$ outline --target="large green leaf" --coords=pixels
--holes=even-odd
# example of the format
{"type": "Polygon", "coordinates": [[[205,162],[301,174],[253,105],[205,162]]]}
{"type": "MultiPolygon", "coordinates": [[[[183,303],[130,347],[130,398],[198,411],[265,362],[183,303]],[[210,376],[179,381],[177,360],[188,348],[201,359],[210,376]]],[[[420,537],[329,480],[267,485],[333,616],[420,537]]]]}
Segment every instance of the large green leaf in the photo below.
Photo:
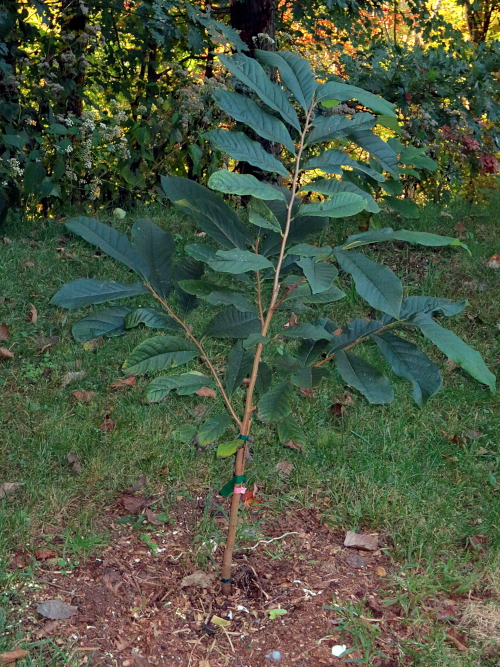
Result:
{"type": "Polygon", "coordinates": [[[301,268],[310,286],[312,294],[317,294],[328,290],[331,286],[338,274],[337,268],[332,264],[325,262],[316,262],[312,259],[308,257],[303,257],[295,263],[301,268]]]}
{"type": "Polygon", "coordinates": [[[325,173],[342,175],[342,167],[350,167],[365,173],[376,181],[383,182],[385,179],[384,175],[379,173],[370,167],[347,156],[343,151],[335,149],[331,149],[323,152],[320,156],[308,160],[301,168],[304,170],[319,170],[325,173]]]}
{"type": "MultiPolygon", "coordinates": [[[[196,436],[198,444],[201,446],[206,446],[219,439],[233,422],[232,418],[226,414],[219,414],[205,421],[199,430],[196,436]]],[[[241,439],[239,444],[242,444],[241,439]]]]}
{"type": "Polygon", "coordinates": [[[241,222],[233,209],[226,204],[221,198],[209,189],[189,179],[180,177],[167,177],[161,176],[161,185],[167,197],[177,206],[186,213],[192,215],[203,230],[220,245],[226,248],[231,248],[235,247],[243,249],[252,244],[253,239],[241,222]]]}
{"type": "Polygon", "coordinates": [[[253,130],[260,136],[265,139],[282,144],[288,150],[295,154],[295,146],[285,125],[277,118],[269,114],[248,97],[232,92],[217,88],[213,95],[220,108],[230,115],[236,120],[245,124],[253,130]]]}
{"type": "Polygon", "coordinates": [[[419,314],[411,321],[415,324],[420,327],[423,334],[430,340],[452,361],[457,363],[473,377],[482,383],[488,386],[493,393],[495,390],[496,378],[487,367],[479,352],[470,347],[450,330],[445,329],[435,322],[429,314],[419,314]]]}
{"type": "Polygon", "coordinates": [[[261,255],[245,250],[234,249],[226,251],[217,251],[217,260],[208,262],[209,266],[215,271],[236,274],[245,273],[249,271],[259,271],[268,268],[272,268],[272,264],[268,259],[261,255]]]}
{"type": "Polygon", "coordinates": [[[277,68],[280,74],[280,78],[306,112],[307,112],[311,104],[317,84],[308,61],[301,57],[288,51],[282,51],[278,53],[270,51],[257,50],[255,52],[256,56],[261,63],[268,66],[277,68]]]}
{"type": "Polygon", "coordinates": [[[368,338],[377,333],[385,326],[383,322],[372,320],[356,319],[350,323],[344,331],[334,336],[332,343],[327,349],[327,354],[331,354],[351,346],[362,339],[368,338]]]}
{"type": "Polygon", "coordinates": [[[313,295],[310,286],[306,283],[302,283],[299,287],[289,293],[284,303],[288,306],[287,307],[293,310],[293,303],[298,301],[307,304],[322,304],[335,302],[345,297],[345,293],[337,287],[333,285],[325,291],[313,295]],[[287,302],[291,302],[289,306],[287,302]]]}
{"type": "Polygon", "coordinates": [[[204,298],[209,304],[216,306],[220,305],[229,306],[234,306],[239,312],[246,312],[257,313],[256,307],[247,297],[240,293],[228,291],[214,291],[204,298]]]}
{"type": "Polygon", "coordinates": [[[374,262],[361,253],[350,251],[343,251],[335,249],[335,255],[342,269],[352,275],[358,294],[374,308],[388,314],[397,319],[400,313],[402,300],[403,289],[401,281],[388,267],[374,262]]]}
{"type": "Polygon", "coordinates": [[[389,195],[382,198],[385,203],[391,208],[398,213],[404,218],[411,219],[416,219],[420,217],[420,210],[416,203],[408,199],[401,199],[395,196],[389,195]]]}
{"type": "Polygon", "coordinates": [[[257,93],[261,100],[270,107],[278,112],[286,122],[290,123],[294,127],[300,132],[301,128],[295,110],[290,104],[284,91],[277,85],[272,83],[261,66],[254,58],[250,58],[242,54],[239,54],[231,56],[219,55],[219,58],[223,65],[229,69],[233,75],[257,93]]]}
{"type": "Polygon", "coordinates": [[[467,304],[466,300],[455,302],[447,298],[418,296],[412,296],[403,300],[401,310],[401,318],[408,319],[419,313],[433,315],[442,314],[446,316],[453,316],[461,313],[467,304]]]}
{"type": "Polygon", "coordinates": [[[291,411],[290,401],[293,394],[293,389],[291,383],[287,381],[283,381],[276,385],[261,397],[258,403],[258,409],[259,419],[264,422],[278,422],[283,420],[291,411]]]}
{"type": "Polygon", "coordinates": [[[236,173],[224,169],[215,172],[209,177],[208,186],[213,189],[226,194],[234,194],[242,196],[250,195],[262,200],[281,200],[286,201],[283,193],[268,183],[258,180],[254,175],[236,173]]]}
{"type": "Polygon", "coordinates": [[[194,344],[181,337],[167,336],[155,336],[144,341],[134,349],[123,365],[123,369],[130,375],[168,369],[188,362],[199,355],[199,350],[194,344]]]}
{"type": "Polygon", "coordinates": [[[394,392],[386,377],[381,374],[377,369],[363,359],[349,352],[339,351],[335,356],[336,367],[343,380],[348,384],[362,393],[368,400],[371,404],[383,404],[392,402],[394,398],[394,392]]]}
{"type": "Polygon", "coordinates": [[[318,385],[324,377],[328,375],[328,370],[322,366],[320,367],[308,366],[301,369],[292,376],[291,380],[293,384],[302,388],[312,388],[318,385]]]}
{"type": "Polygon", "coordinates": [[[50,303],[68,309],[74,309],[86,306],[144,294],[150,291],[141,283],[137,283],[126,285],[114,282],[101,281],[81,278],[66,284],[53,296],[50,303]]]}
{"type": "Polygon", "coordinates": [[[125,234],[119,232],[113,228],[100,222],[93,218],[78,216],[67,221],[65,225],[69,230],[77,234],[90,243],[98,247],[104,252],[115,259],[121,262],[144,277],[147,273],[147,266],[138,251],[133,248],[129,240],[125,234]]]}
{"type": "Polygon", "coordinates": [[[302,338],[316,341],[321,340],[332,340],[335,336],[319,324],[304,323],[295,326],[286,328],[282,334],[291,338],[302,338]]]}
{"type": "Polygon", "coordinates": [[[129,313],[125,319],[125,328],[130,329],[135,327],[142,323],[149,328],[153,328],[177,330],[183,328],[174,319],[159,309],[151,308],[139,308],[129,313]]]}
{"type": "Polygon", "coordinates": [[[395,105],[376,95],[355,86],[352,86],[344,83],[332,81],[328,81],[318,87],[317,94],[317,101],[323,103],[324,106],[330,106],[326,103],[333,100],[342,102],[355,99],[363,105],[378,114],[394,117],[397,117],[395,111],[395,105]]]}
{"type": "Polygon", "coordinates": [[[363,131],[355,131],[349,134],[349,138],[355,143],[369,153],[371,156],[376,158],[382,167],[382,168],[391,173],[397,175],[398,173],[398,161],[397,156],[393,149],[377,135],[367,129],[363,131]]]}
{"type": "MultiPolygon", "coordinates": [[[[436,247],[452,245],[457,246],[462,245],[459,239],[452,237],[438,235],[426,232],[422,232],[406,230],[401,230],[395,231],[391,228],[383,228],[385,229],[372,230],[362,233],[350,236],[340,249],[347,250],[373,243],[392,241],[402,241],[425,246],[436,247]]],[[[308,186],[304,186],[304,189],[308,186]]]]}
{"type": "Polygon", "coordinates": [[[203,244],[188,244],[185,248],[186,253],[196,260],[206,263],[217,259],[216,250],[213,249],[203,244]]]}
{"type": "Polygon", "coordinates": [[[271,385],[273,377],[273,373],[269,365],[262,361],[260,361],[256,381],[255,388],[257,392],[261,395],[265,394],[269,389],[271,385]]]}
{"type": "Polygon", "coordinates": [[[277,425],[278,436],[281,444],[285,444],[291,441],[296,445],[302,446],[306,444],[307,439],[304,432],[294,418],[290,415],[277,425]]]}
{"type": "Polygon", "coordinates": [[[412,165],[418,168],[423,168],[433,172],[437,170],[440,166],[435,161],[425,155],[426,147],[420,148],[409,146],[401,150],[399,159],[402,164],[408,165],[412,165]]]}
{"type": "Polygon", "coordinates": [[[438,366],[428,358],[426,354],[410,342],[387,331],[373,337],[382,354],[391,366],[395,374],[409,380],[413,383],[413,397],[417,404],[421,407],[426,403],[428,399],[439,391],[442,383],[442,378],[438,366]]]}
{"type": "Polygon", "coordinates": [[[132,309],[125,307],[112,307],[102,311],[95,313],[84,318],[73,325],[72,329],[72,333],[75,339],[80,342],[85,342],[103,336],[112,337],[122,335],[125,331],[125,318],[132,309]]]}
{"type": "Polygon", "coordinates": [[[305,367],[311,364],[315,361],[325,352],[328,342],[324,340],[317,340],[307,339],[301,341],[299,346],[297,358],[301,365],[305,367]]]}
{"type": "Polygon", "coordinates": [[[172,235],[165,232],[148,219],[138,219],[131,230],[135,248],[141,256],[146,267],[145,277],[160,297],[167,299],[172,287],[173,263],[173,256],[175,252],[175,243],[172,235]]]}
{"type": "Polygon", "coordinates": [[[308,183],[300,188],[298,192],[305,191],[314,192],[329,196],[344,192],[352,193],[361,196],[366,202],[366,210],[367,210],[375,214],[381,210],[371,195],[355,185],[351,183],[333,178],[329,179],[322,179],[308,183]]]}
{"type": "Polygon", "coordinates": [[[158,402],[165,398],[172,390],[177,390],[178,395],[193,395],[197,391],[203,387],[213,385],[213,379],[200,373],[192,371],[178,376],[167,376],[154,379],[148,386],[146,396],[149,402],[158,402]]]}
{"type": "Polygon", "coordinates": [[[320,142],[337,140],[345,136],[354,130],[370,130],[376,123],[376,117],[368,113],[354,114],[352,119],[347,116],[319,116],[314,122],[314,127],[305,140],[308,146],[320,142]]]}
{"type": "Polygon", "coordinates": [[[280,224],[273,212],[270,209],[264,202],[256,198],[252,198],[248,206],[249,220],[250,223],[262,228],[269,229],[281,235],[282,231],[280,224]]]}
{"type": "Polygon", "coordinates": [[[238,438],[228,442],[220,443],[217,448],[217,457],[227,457],[235,454],[238,450],[244,446],[244,442],[238,438]]]}
{"type": "Polygon", "coordinates": [[[174,278],[176,285],[176,291],[179,304],[181,310],[184,315],[188,314],[199,305],[198,299],[194,296],[186,292],[180,287],[179,283],[185,280],[199,280],[204,272],[204,264],[190,257],[184,259],[175,266],[174,273],[174,278]]]}
{"type": "Polygon", "coordinates": [[[211,321],[208,326],[206,334],[212,337],[222,338],[226,337],[231,338],[247,338],[251,333],[261,333],[261,323],[254,313],[247,312],[243,313],[233,307],[220,311],[211,321]]]}
{"type": "Polygon", "coordinates": [[[361,195],[348,192],[341,192],[334,195],[327,200],[319,203],[305,204],[300,207],[299,215],[338,218],[349,217],[355,215],[366,208],[367,202],[361,195]]]}
{"type": "Polygon", "coordinates": [[[226,375],[226,393],[231,396],[250,372],[252,368],[254,355],[252,351],[244,349],[241,341],[238,341],[229,353],[227,362],[226,375]]]}
{"type": "Polygon", "coordinates": [[[247,135],[242,132],[234,132],[222,129],[214,129],[204,134],[205,138],[209,139],[212,145],[217,149],[226,153],[235,160],[247,162],[252,165],[258,168],[268,172],[280,174],[286,178],[290,178],[290,174],[278,159],[269,153],[265,151],[259,142],[251,140],[247,135]]]}

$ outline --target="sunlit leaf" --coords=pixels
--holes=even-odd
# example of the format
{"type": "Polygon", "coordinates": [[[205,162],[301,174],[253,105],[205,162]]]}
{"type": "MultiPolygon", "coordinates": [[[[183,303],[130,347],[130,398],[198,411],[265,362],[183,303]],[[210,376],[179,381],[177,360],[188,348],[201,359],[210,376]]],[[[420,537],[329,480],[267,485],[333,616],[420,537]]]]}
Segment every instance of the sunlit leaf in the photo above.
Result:
{"type": "Polygon", "coordinates": [[[290,178],[290,174],[280,161],[264,149],[259,142],[251,140],[247,135],[242,132],[234,132],[221,129],[211,130],[204,135],[212,144],[217,149],[226,153],[235,160],[246,162],[258,168],[268,172],[280,174],[286,178],[290,178]]]}

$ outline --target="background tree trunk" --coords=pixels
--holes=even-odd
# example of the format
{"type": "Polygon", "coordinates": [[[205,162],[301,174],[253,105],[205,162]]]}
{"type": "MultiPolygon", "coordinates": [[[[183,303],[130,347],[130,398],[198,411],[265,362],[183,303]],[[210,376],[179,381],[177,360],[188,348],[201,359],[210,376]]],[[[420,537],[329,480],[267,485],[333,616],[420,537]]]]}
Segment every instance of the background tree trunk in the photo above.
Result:
{"type": "Polygon", "coordinates": [[[241,39],[249,46],[252,55],[255,48],[272,51],[276,51],[276,43],[275,39],[276,31],[276,0],[231,0],[230,5],[231,26],[235,29],[239,30],[241,39]]]}

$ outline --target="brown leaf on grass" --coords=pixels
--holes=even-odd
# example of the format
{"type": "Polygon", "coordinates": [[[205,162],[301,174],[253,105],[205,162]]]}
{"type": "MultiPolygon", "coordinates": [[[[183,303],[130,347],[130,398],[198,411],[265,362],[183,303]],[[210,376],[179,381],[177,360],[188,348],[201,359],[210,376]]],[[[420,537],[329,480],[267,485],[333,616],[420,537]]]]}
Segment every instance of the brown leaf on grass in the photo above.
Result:
{"type": "Polygon", "coordinates": [[[82,379],[86,376],[86,371],[71,371],[65,374],[61,380],[60,386],[63,388],[67,386],[72,382],[82,379]]]}
{"type": "Polygon", "coordinates": [[[195,417],[199,419],[201,419],[206,411],[208,406],[207,406],[203,404],[199,404],[195,406],[194,407],[192,411],[195,417]]]}
{"type": "Polygon", "coordinates": [[[466,232],[467,230],[466,226],[461,222],[459,222],[454,226],[454,230],[458,232],[466,232]]]}
{"type": "Polygon", "coordinates": [[[475,281],[465,281],[463,284],[464,287],[471,290],[472,291],[483,292],[488,291],[489,287],[488,283],[484,282],[479,283],[475,281]]]}
{"type": "Polygon", "coordinates": [[[202,387],[197,391],[195,392],[198,396],[206,398],[215,398],[216,396],[216,391],[208,387],[202,387]]]}
{"type": "Polygon", "coordinates": [[[53,336],[49,337],[37,337],[35,340],[35,344],[38,350],[38,353],[41,354],[49,348],[54,346],[58,344],[59,340],[59,336],[53,336]]]}
{"type": "Polygon", "coordinates": [[[14,357],[14,353],[9,350],[5,349],[7,348],[0,347],[0,360],[7,359],[13,359],[14,357]]]}
{"type": "Polygon", "coordinates": [[[12,493],[20,487],[24,485],[24,483],[11,483],[5,482],[1,484],[0,485],[0,499],[5,498],[8,494],[12,493]]]}
{"type": "Polygon", "coordinates": [[[453,628],[446,631],[445,639],[454,645],[458,650],[463,652],[467,652],[468,650],[467,646],[463,643],[464,637],[461,636],[460,639],[456,636],[454,629],[453,628]]]}
{"type": "Polygon", "coordinates": [[[2,243],[7,245],[8,244],[12,244],[12,240],[8,237],[3,237],[2,239],[2,243]]]}
{"type": "Polygon", "coordinates": [[[159,518],[152,510],[148,509],[146,509],[145,514],[147,518],[148,521],[152,524],[158,526],[162,525],[165,522],[159,518]]]}
{"type": "Polygon", "coordinates": [[[136,377],[134,376],[129,376],[131,377],[124,378],[112,383],[110,386],[114,389],[120,389],[128,387],[132,387],[136,386],[137,382],[136,377]]]}
{"type": "Polygon", "coordinates": [[[80,474],[81,472],[81,464],[78,458],[75,453],[69,453],[67,456],[67,460],[70,465],[72,465],[72,467],[75,473],[80,474]]]}
{"type": "Polygon", "coordinates": [[[83,344],[83,349],[87,351],[93,351],[100,347],[100,346],[104,345],[104,339],[101,335],[101,337],[87,341],[83,344]]]}
{"type": "Polygon", "coordinates": [[[33,268],[35,265],[36,264],[32,261],[28,261],[22,264],[22,268],[26,269],[27,268],[33,268]]]}
{"type": "Polygon", "coordinates": [[[289,476],[291,472],[294,468],[293,464],[290,463],[286,461],[281,461],[283,462],[279,462],[275,467],[275,470],[284,474],[287,476],[289,476]]]}
{"type": "Polygon", "coordinates": [[[26,658],[28,655],[28,651],[21,649],[16,649],[16,650],[9,652],[0,653],[0,665],[14,665],[16,661],[26,658]]]}
{"type": "Polygon", "coordinates": [[[95,396],[95,392],[91,391],[76,391],[71,394],[76,402],[87,403],[91,402],[95,396]]]}
{"type": "Polygon", "coordinates": [[[31,305],[31,309],[26,319],[26,322],[32,322],[30,323],[36,324],[36,323],[38,319],[38,315],[36,307],[32,304],[29,305],[31,305]]]}
{"type": "Polygon", "coordinates": [[[305,388],[301,387],[300,390],[302,394],[309,398],[313,397],[314,393],[314,389],[310,388],[305,388]]]}
{"type": "Polygon", "coordinates": [[[474,429],[467,429],[462,432],[462,436],[467,439],[470,440],[475,440],[479,439],[483,437],[484,433],[478,430],[474,429]]]}
{"type": "Polygon", "coordinates": [[[2,323],[0,326],[0,341],[4,341],[8,339],[10,336],[10,331],[9,327],[6,323],[2,323]]]}
{"type": "Polygon", "coordinates": [[[140,490],[144,487],[147,481],[147,477],[146,475],[142,475],[135,484],[125,489],[124,490],[123,492],[130,495],[131,494],[135,493],[140,490]]]}
{"type": "Polygon", "coordinates": [[[65,619],[69,618],[75,614],[78,610],[77,606],[68,605],[57,599],[53,599],[40,603],[37,607],[36,611],[41,615],[54,620],[65,619]]]}
{"type": "Polygon", "coordinates": [[[352,567],[358,569],[363,569],[366,565],[366,561],[364,557],[353,553],[349,553],[346,557],[346,563],[352,567]]]}
{"type": "Polygon", "coordinates": [[[454,371],[458,366],[459,368],[459,364],[455,362],[448,358],[447,358],[445,363],[450,371],[454,371]]]}
{"type": "Polygon", "coordinates": [[[116,427],[116,426],[115,422],[111,419],[109,414],[105,414],[103,421],[101,423],[98,428],[100,430],[104,432],[109,432],[113,431],[116,427]]]}
{"type": "Polygon", "coordinates": [[[49,549],[39,549],[35,551],[35,559],[38,561],[45,561],[58,556],[57,552],[53,550],[49,549]]]}
{"type": "Polygon", "coordinates": [[[384,577],[388,574],[383,566],[377,566],[375,569],[375,574],[376,572],[377,576],[384,577]]]}
{"type": "Polygon", "coordinates": [[[467,443],[467,439],[457,434],[453,434],[453,435],[447,433],[446,431],[442,430],[441,432],[443,437],[447,439],[450,442],[456,445],[463,445],[467,443]]]}
{"type": "Polygon", "coordinates": [[[345,538],[344,543],[345,547],[360,549],[370,551],[375,551],[379,549],[378,540],[378,536],[374,535],[362,534],[358,534],[352,531],[348,531],[345,538]]]}
{"type": "Polygon", "coordinates": [[[487,541],[487,535],[472,535],[467,540],[467,549],[476,553],[480,552],[484,552],[487,541]]]}
{"type": "Polygon", "coordinates": [[[199,570],[183,578],[180,584],[180,588],[188,587],[209,589],[212,584],[214,577],[214,575],[199,570]]]}
{"type": "Polygon", "coordinates": [[[301,443],[296,443],[292,440],[289,440],[281,444],[285,447],[288,447],[295,450],[299,451],[303,451],[303,447],[301,443]]]}
{"type": "Polygon", "coordinates": [[[284,328],[286,328],[293,327],[298,325],[298,320],[296,314],[292,312],[289,320],[285,325],[284,323],[284,328]]]}
{"type": "Polygon", "coordinates": [[[485,263],[487,267],[496,269],[500,268],[500,254],[495,254],[490,257],[490,259],[485,263]]]}
{"type": "Polygon", "coordinates": [[[336,403],[332,403],[329,409],[331,415],[336,419],[341,419],[343,416],[345,408],[344,404],[340,402],[334,402],[336,403]]]}
{"type": "Polygon", "coordinates": [[[141,510],[150,505],[154,502],[154,498],[147,498],[143,496],[124,496],[120,498],[120,502],[126,510],[132,514],[139,514],[141,510]]]}

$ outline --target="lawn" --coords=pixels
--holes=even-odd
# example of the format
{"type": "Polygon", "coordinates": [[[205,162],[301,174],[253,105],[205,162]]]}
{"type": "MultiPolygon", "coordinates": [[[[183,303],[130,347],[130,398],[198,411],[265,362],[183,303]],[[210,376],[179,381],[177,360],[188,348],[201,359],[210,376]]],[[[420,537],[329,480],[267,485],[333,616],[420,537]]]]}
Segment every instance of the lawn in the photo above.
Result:
{"type": "MultiPolygon", "coordinates": [[[[23,484],[0,501],[0,622],[5,626],[0,637],[0,653],[19,646],[31,650],[25,665],[121,664],[126,662],[84,662],[53,636],[42,640],[33,633],[34,601],[43,589],[45,564],[32,556],[42,547],[56,548],[60,576],[67,577],[112,548],[124,529],[155,552],[149,528],[137,518],[117,525],[117,499],[144,474],[148,478],[141,493],[154,497],[151,506],[171,530],[179,523],[178,507],[202,502],[232,477],[232,460],[216,459],[214,447],[201,451],[184,437],[183,425],[195,425],[224,408],[219,398],[173,397],[158,405],[144,402],[145,378],[137,378],[137,386],[111,387],[124,376],[120,367],[130,351],[153,331],[138,328],[121,337],[105,339],[95,346],[76,342],[71,335],[72,324],[92,310],[65,311],[50,304],[51,296],[66,282],[81,277],[130,281],[127,269],[67,232],[60,221],[42,219],[3,229],[0,250],[0,323],[6,323],[9,335],[1,344],[15,355],[0,361],[1,420],[0,481],[23,484]],[[75,399],[73,392],[94,392],[87,402],[75,399]],[[64,387],[68,373],[80,373],[64,387]]],[[[395,378],[396,400],[389,406],[374,406],[346,389],[338,376],[316,389],[313,396],[297,395],[293,413],[309,436],[303,452],[283,447],[267,425],[255,422],[252,458],[248,465],[249,485],[257,484],[261,503],[244,511],[238,549],[270,537],[265,521],[279,521],[283,533],[296,530],[294,516],[314,509],[317,522],[339,538],[348,530],[378,532],[387,573],[381,579],[387,608],[396,603],[401,631],[392,635],[391,663],[373,653],[377,623],[361,623],[363,604],[324,593],[324,606],[340,604],[342,638],[359,664],[453,666],[497,665],[500,658],[499,490],[500,486],[500,399],[445,359],[428,344],[424,348],[442,368],[444,387],[421,411],[412,400],[410,383],[395,378]],[[289,475],[277,472],[276,465],[286,460],[294,466],[289,475]],[[329,407],[344,400],[342,415],[329,407]],[[441,613],[446,604],[455,606],[452,614],[441,613]],[[419,626],[419,634],[410,638],[407,631],[419,626]]],[[[500,270],[485,265],[491,254],[500,253],[499,199],[480,206],[452,205],[445,210],[429,205],[420,220],[403,222],[387,215],[383,225],[459,236],[471,250],[418,248],[401,244],[373,246],[370,251],[401,275],[407,295],[428,295],[470,300],[465,312],[445,323],[478,350],[495,374],[500,357],[500,270]]],[[[208,511],[194,512],[181,561],[185,575],[197,568],[213,570],[220,552],[213,556],[213,546],[224,542],[224,523],[208,511]]],[[[112,223],[125,232],[136,217],[148,215],[158,224],[174,233],[179,249],[194,240],[196,230],[189,220],[157,207],[112,223]]],[[[321,311],[341,325],[369,313],[343,278],[347,298],[321,311]]],[[[260,552],[260,563],[287,564],[300,557],[299,544],[274,541],[260,552]]],[[[357,229],[354,222],[334,224],[323,240],[334,246],[357,229]]],[[[211,312],[203,306],[190,317],[194,327],[207,321],[211,312]]],[[[221,653],[212,654],[210,665],[235,664],[221,653]]],[[[297,665],[322,664],[320,658],[303,658],[297,665]]],[[[206,343],[217,359],[219,341],[206,343]]],[[[138,296],[131,301],[139,305],[145,300],[138,296]]]]}

